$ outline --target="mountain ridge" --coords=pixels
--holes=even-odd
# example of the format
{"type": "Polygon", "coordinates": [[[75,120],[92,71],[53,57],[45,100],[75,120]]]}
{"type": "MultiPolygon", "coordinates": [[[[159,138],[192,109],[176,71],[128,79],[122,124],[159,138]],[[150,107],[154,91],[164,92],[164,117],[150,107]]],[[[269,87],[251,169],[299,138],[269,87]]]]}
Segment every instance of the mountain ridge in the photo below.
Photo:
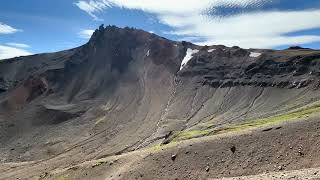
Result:
{"type": "MultiPolygon", "coordinates": [[[[316,104],[320,99],[319,91],[320,81],[320,51],[296,48],[284,50],[245,49],[220,45],[199,46],[186,42],[175,42],[141,30],[102,25],[93,34],[88,43],[73,49],[54,53],[35,55],[4,60],[0,62],[0,142],[5,145],[0,148],[1,162],[12,163],[27,162],[42,162],[52,171],[68,161],[69,156],[71,160],[66,167],[95,159],[117,156],[132,152],[137,152],[164,144],[172,145],[176,142],[207,136],[214,136],[219,133],[236,129],[252,127],[263,127],[273,123],[278,124],[291,120],[308,118],[318,112],[316,104]]],[[[44,170],[40,168],[29,174],[29,178],[44,170]]],[[[198,174],[196,169],[193,173],[198,174]]]]}

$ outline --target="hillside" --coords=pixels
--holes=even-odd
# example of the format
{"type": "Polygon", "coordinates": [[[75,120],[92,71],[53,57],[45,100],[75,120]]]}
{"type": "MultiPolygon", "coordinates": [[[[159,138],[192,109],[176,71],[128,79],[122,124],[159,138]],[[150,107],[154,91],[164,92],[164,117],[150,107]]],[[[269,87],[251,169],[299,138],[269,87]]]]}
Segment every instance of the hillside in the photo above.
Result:
{"type": "Polygon", "coordinates": [[[0,179],[96,179],[185,179],[218,178],[260,174],[266,172],[317,168],[320,164],[318,145],[320,101],[320,51],[295,47],[285,50],[245,49],[220,45],[208,46],[199,46],[186,42],[175,42],[141,30],[109,26],[105,28],[102,26],[94,32],[88,43],[73,49],[55,53],[41,54],[4,60],[0,62],[0,163],[0,179]]]}

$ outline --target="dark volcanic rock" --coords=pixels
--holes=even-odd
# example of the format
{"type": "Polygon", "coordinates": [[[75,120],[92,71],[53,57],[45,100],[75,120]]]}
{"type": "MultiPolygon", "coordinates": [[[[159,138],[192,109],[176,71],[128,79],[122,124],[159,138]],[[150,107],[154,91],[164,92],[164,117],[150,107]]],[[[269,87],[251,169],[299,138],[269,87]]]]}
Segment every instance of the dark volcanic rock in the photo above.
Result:
{"type": "MultiPolygon", "coordinates": [[[[193,77],[198,77],[205,84],[213,85],[211,87],[232,87],[242,85],[267,87],[275,85],[280,88],[302,88],[312,83],[315,77],[319,77],[317,73],[320,66],[319,63],[320,57],[318,53],[311,53],[303,56],[299,55],[291,57],[285,61],[278,61],[282,59],[274,55],[276,52],[261,52],[261,54],[254,62],[250,57],[250,51],[238,48],[236,50],[227,48],[223,50],[218,49],[209,55],[206,53],[200,53],[193,58],[186,68],[185,68],[178,74],[182,77],[188,78],[193,77]],[[315,66],[311,66],[312,63],[315,66]],[[250,83],[247,83],[248,79],[250,83]]],[[[283,54],[290,53],[284,51],[283,54]]],[[[284,56],[283,59],[288,58],[284,56]]]]}
{"type": "Polygon", "coordinates": [[[171,160],[174,161],[175,161],[175,160],[177,156],[176,154],[175,154],[171,156],[171,160]]]}

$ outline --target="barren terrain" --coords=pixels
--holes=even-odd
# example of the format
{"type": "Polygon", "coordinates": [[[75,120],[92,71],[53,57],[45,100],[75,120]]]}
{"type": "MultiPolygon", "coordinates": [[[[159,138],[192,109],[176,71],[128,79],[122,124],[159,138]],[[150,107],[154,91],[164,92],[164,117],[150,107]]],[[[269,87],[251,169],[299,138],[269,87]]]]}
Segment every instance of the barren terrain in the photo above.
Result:
{"type": "Polygon", "coordinates": [[[78,48],[55,53],[41,54],[0,61],[0,179],[188,179],[213,179],[218,178],[259,179],[319,179],[318,169],[320,165],[319,135],[320,127],[320,51],[296,47],[285,50],[245,49],[220,45],[210,46],[199,46],[186,42],[174,42],[138,29],[110,27],[101,26],[93,35],[88,43],[78,48]]]}

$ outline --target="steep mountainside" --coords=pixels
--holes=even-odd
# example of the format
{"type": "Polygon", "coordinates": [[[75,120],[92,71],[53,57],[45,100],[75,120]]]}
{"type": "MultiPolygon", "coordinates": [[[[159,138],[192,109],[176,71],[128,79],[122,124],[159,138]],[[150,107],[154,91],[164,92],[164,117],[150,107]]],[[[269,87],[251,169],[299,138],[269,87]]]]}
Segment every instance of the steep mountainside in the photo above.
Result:
{"type": "MultiPolygon", "coordinates": [[[[160,164],[148,163],[148,155],[144,166],[138,166],[131,171],[145,173],[144,177],[131,172],[128,167],[139,158],[129,157],[130,162],[125,162],[127,154],[135,153],[142,158],[148,149],[165,147],[174,148],[176,143],[194,143],[197,152],[201,151],[206,157],[215,151],[220,152],[219,146],[229,148],[229,144],[219,145],[214,144],[213,149],[206,149],[202,137],[208,138],[220,134],[241,132],[254,128],[264,128],[292,120],[300,120],[312,118],[319,112],[320,86],[320,51],[308,49],[292,48],[285,50],[244,49],[237,47],[226,47],[222,45],[208,46],[199,46],[186,42],[174,42],[144,31],[130,28],[123,29],[112,26],[105,27],[101,26],[93,35],[88,43],[78,48],[55,53],[41,54],[4,60],[0,62],[0,153],[1,169],[0,179],[29,179],[41,174],[47,178],[58,178],[54,175],[65,171],[69,167],[95,159],[120,157],[124,156],[123,162],[128,168],[114,167],[106,170],[91,179],[111,179],[110,174],[122,172],[117,178],[130,179],[136,178],[147,179],[173,178],[185,173],[179,170],[171,176],[163,177],[144,167],[148,166],[167,169],[160,164]]],[[[234,171],[234,173],[210,174],[205,177],[217,177],[250,175],[250,172],[234,171]]],[[[249,146],[250,137],[235,136],[239,141],[249,146]]],[[[194,169],[187,178],[198,177],[204,172],[194,169]]],[[[287,166],[293,169],[315,167],[318,163],[308,166],[287,166]]],[[[184,162],[196,168],[191,159],[179,162],[182,168],[184,162]]],[[[68,178],[72,179],[87,178],[73,176],[69,172],[68,178]]],[[[295,132],[289,128],[284,130],[289,134],[295,132]]],[[[272,143],[271,137],[264,141],[272,143]]],[[[258,134],[253,134],[259,138],[265,138],[258,134]]],[[[307,130],[295,131],[302,134],[307,130]]],[[[260,145],[252,144],[256,149],[260,145]]],[[[233,139],[231,144],[238,144],[233,139]]],[[[170,150],[160,153],[171,153],[170,150]]],[[[269,152],[276,152],[276,148],[269,152]]]]}

